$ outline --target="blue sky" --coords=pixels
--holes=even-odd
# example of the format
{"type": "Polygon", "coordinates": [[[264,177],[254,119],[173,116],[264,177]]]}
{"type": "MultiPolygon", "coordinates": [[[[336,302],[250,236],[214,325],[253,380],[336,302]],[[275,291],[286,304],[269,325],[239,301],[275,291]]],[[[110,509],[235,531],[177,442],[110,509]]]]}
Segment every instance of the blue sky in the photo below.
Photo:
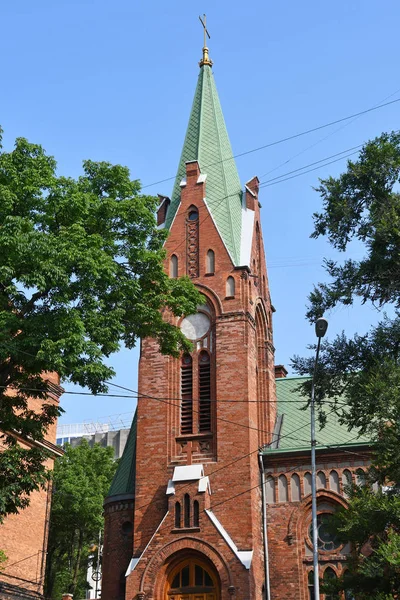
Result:
{"type": "MultiPolygon", "coordinates": [[[[198,61],[201,57],[202,31],[197,15],[206,13],[211,37],[209,45],[217,85],[234,153],[237,154],[400,97],[398,26],[400,19],[400,3],[395,0],[359,0],[266,2],[259,0],[247,3],[222,0],[211,2],[102,0],[17,0],[2,4],[0,47],[2,57],[0,123],[4,130],[4,147],[10,149],[18,135],[40,144],[57,159],[60,174],[79,176],[83,159],[104,160],[129,166],[132,176],[146,185],[175,175],[198,74],[198,61]]],[[[275,306],[274,335],[276,362],[287,365],[293,353],[305,354],[306,345],[313,340],[313,329],[304,319],[307,296],[315,282],[323,280],[322,256],[335,256],[324,240],[311,240],[312,213],[320,208],[320,198],[313,188],[321,177],[338,174],[346,167],[343,160],[290,180],[263,188],[261,195],[263,227],[272,300],[275,306]]],[[[382,133],[399,127],[400,102],[364,116],[236,159],[242,183],[257,174],[262,182],[355,146],[382,133]]],[[[61,402],[66,411],[61,422],[69,423],[95,419],[134,410],[133,399],[77,397],[66,394],[61,402]]],[[[345,329],[347,333],[363,332],[380,317],[372,307],[339,308],[329,315],[329,336],[345,329]]],[[[118,372],[114,382],[137,390],[137,351],[122,351],[110,360],[118,372]]],[[[172,180],[145,189],[149,193],[172,193],[172,180]]],[[[348,254],[360,259],[363,248],[353,247],[348,254]]]]}

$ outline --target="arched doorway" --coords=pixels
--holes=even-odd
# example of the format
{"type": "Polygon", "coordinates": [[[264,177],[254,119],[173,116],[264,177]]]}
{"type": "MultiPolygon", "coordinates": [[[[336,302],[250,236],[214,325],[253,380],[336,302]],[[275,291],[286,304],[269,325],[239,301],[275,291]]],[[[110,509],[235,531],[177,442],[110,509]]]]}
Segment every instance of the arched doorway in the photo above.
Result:
{"type": "Polygon", "coordinates": [[[165,591],[164,600],[218,600],[220,599],[218,578],[212,567],[204,561],[197,557],[190,557],[180,562],[169,572],[165,591]]]}

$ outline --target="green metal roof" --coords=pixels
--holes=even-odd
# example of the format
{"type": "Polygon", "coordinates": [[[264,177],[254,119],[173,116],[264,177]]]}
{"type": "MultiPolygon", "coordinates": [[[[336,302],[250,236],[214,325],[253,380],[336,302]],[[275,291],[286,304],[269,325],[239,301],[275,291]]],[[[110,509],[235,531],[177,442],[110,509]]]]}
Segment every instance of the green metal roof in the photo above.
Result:
{"type": "Polygon", "coordinates": [[[135,413],[125,447],[116,472],[113,479],[107,498],[127,494],[135,494],[136,458],[136,443],[137,421],[136,411],[135,413]]]}
{"type": "MultiPolygon", "coordinates": [[[[303,410],[307,399],[298,389],[299,385],[309,377],[290,377],[276,379],[278,418],[283,417],[279,433],[279,440],[276,448],[265,449],[263,453],[271,453],[292,452],[310,449],[310,409],[303,410]]],[[[348,430],[347,426],[340,424],[338,415],[331,411],[333,406],[329,404],[326,409],[327,419],[326,425],[322,429],[317,418],[316,425],[317,450],[329,447],[340,447],[344,446],[366,444],[371,443],[367,436],[358,436],[357,430],[348,430]]]]}
{"type": "Polygon", "coordinates": [[[189,161],[198,160],[202,174],[207,174],[206,185],[206,201],[222,239],[232,258],[234,265],[240,265],[240,249],[242,210],[242,195],[241,186],[212,72],[210,65],[203,65],[200,70],[189,122],[168,212],[166,219],[166,228],[170,227],[179,205],[181,192],[180,183],[186,174],[185,163],[189,161]]]}

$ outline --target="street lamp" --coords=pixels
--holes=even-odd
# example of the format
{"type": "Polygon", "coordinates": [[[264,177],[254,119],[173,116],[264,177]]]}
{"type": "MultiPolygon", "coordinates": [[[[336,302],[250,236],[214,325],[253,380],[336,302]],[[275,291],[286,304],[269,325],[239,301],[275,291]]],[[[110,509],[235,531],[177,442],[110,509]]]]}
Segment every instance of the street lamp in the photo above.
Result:
{"type": "Polygon", "coordinates": [[[321,339],[325,336],[328,326],[328,321],[323,318],[318,318],[315,324],[315,332],[318,339],[312,382],[311,395],[311,455],[312,477],[312,531],[313,553],[314,587],[314,600],[320,600],[319,585],[318,550],[317,508],[316,485],[316,450],[315,427],[315,379],[319,354],[320,349],[321,339]]]}

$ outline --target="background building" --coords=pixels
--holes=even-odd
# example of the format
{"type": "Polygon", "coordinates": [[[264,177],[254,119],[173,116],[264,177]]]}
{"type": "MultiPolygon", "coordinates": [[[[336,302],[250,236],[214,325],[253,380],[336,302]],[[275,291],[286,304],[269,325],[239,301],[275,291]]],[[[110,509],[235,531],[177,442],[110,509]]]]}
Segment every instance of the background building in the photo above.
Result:
{"type": "MultiPolygon", "coordinates": [[[[4,569],[0,573],[0,599],[4,600],[32,598],[41,598],[43,593],[51,499],[51,485],[49,484],[44,488],[30,494],[30,505],[18,514],[8,515],[0,527],[0,547],[5,553],[8,559],[4,569]]],[[[52,469],[56,457],[62,455],[62,450],[55,445],[56,437],[56,422],[48,430],[43,443],[49,452],[50,456],[46,463],[47,469],[52,469]]],[[[48,374],[51,390],[47,402],[58,404],[63,389],[58,385],[59,381],[57,376],[48,374]]],[[[40,410],[43,400],[30,398],[27,405],[33,410],[40,410]]],[[[16,436],[20,444],[27,446],[34,446],[36,442],[23,439],[16,436]]]]}

